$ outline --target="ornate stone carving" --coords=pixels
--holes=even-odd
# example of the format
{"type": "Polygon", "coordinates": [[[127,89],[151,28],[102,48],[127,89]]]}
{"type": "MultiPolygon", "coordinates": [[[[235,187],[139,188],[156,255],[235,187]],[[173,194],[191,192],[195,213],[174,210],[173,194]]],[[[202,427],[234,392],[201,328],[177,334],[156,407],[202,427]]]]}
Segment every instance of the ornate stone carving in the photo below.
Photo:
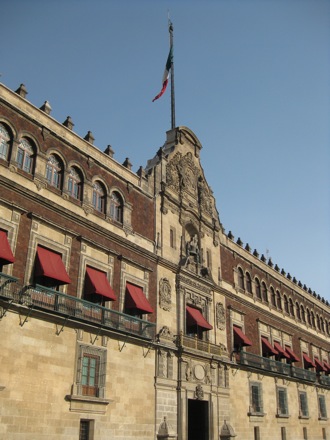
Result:
{"type": "Polygon", "coordinates": [[[222,303],[217,303],[216,306],[216,321],[218,329],[223,330],[225,329],[226,320],[225,315],[225,311],[224,307],[222,303]]]}
{"type": "Polygon", "coordinates": [[[196,399],[199,400],[203,400],[204,396],[204,391],[202,385],[198,384],[196,387],[195,394],[196,399]]]}
{"type": "Polygon", "coordinates": [[[168,279],[166,278],[162,278],[159,283],[159,304],[162,309],[166,311],[170,311],[172,303],[171,298],[171,286],[168,279]]]}

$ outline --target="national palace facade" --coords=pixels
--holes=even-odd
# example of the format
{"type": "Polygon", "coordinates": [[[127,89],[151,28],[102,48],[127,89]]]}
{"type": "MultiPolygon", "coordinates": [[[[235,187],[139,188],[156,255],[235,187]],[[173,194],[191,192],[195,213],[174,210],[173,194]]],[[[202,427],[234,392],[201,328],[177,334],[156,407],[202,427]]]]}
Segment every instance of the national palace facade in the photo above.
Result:
{"type": "Polygon", "coordinates": [[[26,87],[22,84],[15,92],[0,83],[0,310],[1,348],[0,403],[0,438],[8,440],[106,440],[153,440],[166,439],[191,440],[330,440],[330,310],[328,302],[274,263],[223,229],[214,198],[201,164],[201,143],[189,128],[181,126],[167,132],[164,145],[146,165],[134,173],[128,157],[122,165],[116,161],[110,145],[103,151],[96,147],[91,131],[83,138],[76,134],[70,117],[61,123],[53,119],[48,101],[39,108],[28,101],[26,87]]]}

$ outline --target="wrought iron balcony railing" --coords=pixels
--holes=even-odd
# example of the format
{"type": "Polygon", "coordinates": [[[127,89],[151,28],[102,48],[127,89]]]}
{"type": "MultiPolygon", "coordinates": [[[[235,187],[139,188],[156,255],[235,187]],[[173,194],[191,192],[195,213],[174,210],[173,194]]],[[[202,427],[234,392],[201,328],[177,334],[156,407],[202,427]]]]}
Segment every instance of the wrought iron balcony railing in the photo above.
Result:
{"type": "Polygon", "coordinates": [[[151,340],[155,338],[156,324],[148,321],[144,320],[80,299],[73,297],[39,285],[23,287],[17,284],[17,279],[0,273],[0,296],[14,302],[22,304],[34,309],[46,310],[60,314],[69,318],[96,324],[103,327],[151,340]]]}
{"type": "MultiPolygon", "coordinates": [[[[300,368],[264,357],[256,355],[252,353],[241,351],[239,354],[238,362],[242,365],[245,365],[250,367],[275,373],[281,375],[289,376],[309,382],[316,382],[317,376],[316,372],[300,368]]],[[[326,376],[319,376],[325,378],[323,382],[319,382],[325,385],[330,385],[330,377],[326,376]],[[327,380],[329,377],[329,383],[327,380]]]]}
{"type": "Polygon", "coordinates": [[[241,351],[239,354],[239,362],[244,365],[273,372],[278,374],[285,375],[290,375],[290,365],[272,359],[259,356],[252,353],[241,351]]]}

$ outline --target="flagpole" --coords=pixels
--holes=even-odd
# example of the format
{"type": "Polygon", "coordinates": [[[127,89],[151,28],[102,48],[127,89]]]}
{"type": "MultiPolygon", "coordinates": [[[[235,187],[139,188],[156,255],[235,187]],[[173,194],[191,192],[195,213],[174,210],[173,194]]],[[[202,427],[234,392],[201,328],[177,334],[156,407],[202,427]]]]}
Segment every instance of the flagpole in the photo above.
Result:
{"type": "MultiPolygon", "coordinates": [[[[175,127],[175,99],[174,78],[174,63],[173,61],[174,57],[172,54],[171,67],[171,117],[171,129],[173,130],[175,127]]],[[[173,47],[173,25],[169,18],[169,23],[170,43],[170,47],[174,48],[173,47]]]]}

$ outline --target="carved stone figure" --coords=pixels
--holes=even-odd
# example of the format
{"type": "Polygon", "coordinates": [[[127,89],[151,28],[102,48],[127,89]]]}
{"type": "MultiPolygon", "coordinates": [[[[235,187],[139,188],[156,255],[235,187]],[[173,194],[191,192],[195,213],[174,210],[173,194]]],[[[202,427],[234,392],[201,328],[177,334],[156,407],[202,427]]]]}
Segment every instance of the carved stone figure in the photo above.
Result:
{"type": "Polygon", "coordinates": [[[198,400],[202,400],[204,397],[204,393],[202,385],[199,384],[196,386],[195,395],[198,400]]]}
{"type": "Polygon", "coordinates": [[[166,311],[170,311],[171,309],[172,302],[171,301],[171,286],[168,279],[163,277],[160,281],[159,286],[159,303],[161,308],[166,311]]]}
{"type": "Polygon", "coordinates": [[[225,329],[225,325],[226,321],[225,316],[225,311],[224,307],[222,303],[217,303],[216,306],[216,321],[218,329],[223,330],[225,329]]]}
{"type": "Polygon", "coordinates": [[[198,237],[196,233],[187,244],[186,247],[186,252],[187,258],[192,257],[196,263],[199,263],[200,261],[200,254],[198,242],[198,237]]]}

